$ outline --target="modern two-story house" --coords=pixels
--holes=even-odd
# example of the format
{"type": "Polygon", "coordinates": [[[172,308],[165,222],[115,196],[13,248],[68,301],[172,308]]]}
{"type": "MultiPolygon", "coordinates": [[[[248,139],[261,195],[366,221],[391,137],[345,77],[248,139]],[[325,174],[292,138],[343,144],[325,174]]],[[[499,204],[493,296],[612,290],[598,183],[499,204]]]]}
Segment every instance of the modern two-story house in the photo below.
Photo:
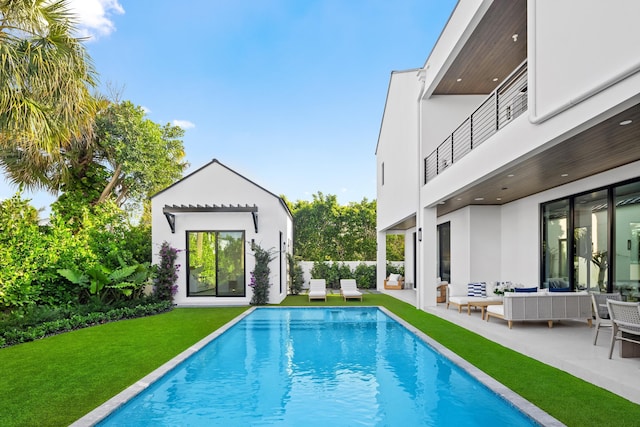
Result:
{"type": "MultiPolygon", "coordinates": [[[[620,291],[628,301],[640,298],[640,93],[640,29],[636,21],[640,13],[640,1],[621,0],[614,3],[595,0],[460,0],[422,68],[392,72],[377,147],[378,265],[384,265],[386,235],[404,233],[406,245],[406,277],[416,288],[418,309],[436,305],[437,278],[455,283],[482,281],[510,281],[543,288],[557,286],[601,292],[620,291]]],[[[378,282],[381,287],[385,272],[380,268],[378,282]]]]}

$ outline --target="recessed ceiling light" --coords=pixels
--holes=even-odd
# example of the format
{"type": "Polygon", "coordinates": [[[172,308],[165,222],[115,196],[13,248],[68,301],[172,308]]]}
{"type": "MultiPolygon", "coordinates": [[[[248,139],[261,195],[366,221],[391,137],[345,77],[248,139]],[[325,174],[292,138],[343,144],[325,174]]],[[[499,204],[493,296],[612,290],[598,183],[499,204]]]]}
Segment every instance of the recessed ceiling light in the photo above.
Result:
{"type": "Polygon", "coordinates": [[[497,77],[495,78],[492,79],[493,82],[497,82],[499,80],[497,77]]]}
{"type": "Polygon", "coordinates": [[[566,177],[569,175],[566,173],[562,174],[561,173],[561,177],[566,177]]]}
{"type": "Polygon", "coordinates": [[[458,78],[457,81],[457,82],[461,82],[462,80],[462,78],[458,78]]]}
{"type": "Polygon", "coordinates": [[[462,198],[458,198],[455,200],[460,201],[462,200],[462,198]]]}
{"type": "Polygon", "coordinates": [[[632,123],[632,120],[625,120],[621,122],[620,121],[619,125],[624,126],[625,126],[632,123]]]}
{"type": "Polygon", "coordinates": [[[495,199],[498,201],[501,201],[503,199],[499,197],[495,199]]]}
{"type": "Polygon", "coordinates": [[[444,205],[446,203],[444,201],[442,202],[437,203],[440,205],[444,205]]]}
{"type": "Polygon", "coordinates": [[[483,201],[484,199],[483,197],[479,197],[477,198],[473,199],[476,201],[483,201]]]}
{"type": "Polygon", "coordinates": [[[508,174],[507,177],[514,177],[514,174],[508,174]]]}

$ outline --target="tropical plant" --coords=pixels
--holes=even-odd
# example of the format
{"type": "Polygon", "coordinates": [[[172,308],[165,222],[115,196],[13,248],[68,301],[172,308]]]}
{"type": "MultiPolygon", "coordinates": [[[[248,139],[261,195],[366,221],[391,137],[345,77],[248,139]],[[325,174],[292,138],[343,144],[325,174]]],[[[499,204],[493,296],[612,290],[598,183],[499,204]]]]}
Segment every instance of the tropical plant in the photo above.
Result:
{"type": "Polygon", "coordinates": [[[59,269],[58,273],[72,283],[78,285],[83,289],[88,290],[89,294],[96,297],[104,303],[114,302],[123,296],[129,298],[134,296],[139,297],[142,292],[142,288],[149,278],[150,274],[149,266],[141,264],[131,265],[123,265],[119,268],[111,271],[103,265],[97,264],[83,271],[72,269],[59,269]]]}
{"type": "MultiPolygon", "coordinates": [[[[89,91],[96,84],[96,75],[91,60],[80,39],[72,36],[76,31],[75,17],[70,13],[67,0],[13,0],[0,2],[0,151],[0,163],[4,165],[6,151],[30,159],[32,164],[41,166],[60,156],[68,147],[73,138],[88,131],[95,109],[95,101],[89,91]]],[[[19,183],[14,176],[9,175],[9,179],[19,183]]]]}
{"type": "Polygon", "coordinates": [[[255,265],[254,269],[251,273],[251,278],[249,286],[253,289],[253,295],[250,303],[253,305],[264,305],[268,303],[270,280],[270,270],[269,263],[274,259],[274,255],[273,251],[266,250],[256,244],[253,249],[255,258],[255,265]]]}
{"type": "Polygon", "coordinates": [[[606,271],[608,267],[608,255],[607,251],[599,251],[597,252],[593,252],[591,262],[599,269],[597,282],[599,287],[601,291],[606,291],[604,286],[604,282],[606,271]]]}

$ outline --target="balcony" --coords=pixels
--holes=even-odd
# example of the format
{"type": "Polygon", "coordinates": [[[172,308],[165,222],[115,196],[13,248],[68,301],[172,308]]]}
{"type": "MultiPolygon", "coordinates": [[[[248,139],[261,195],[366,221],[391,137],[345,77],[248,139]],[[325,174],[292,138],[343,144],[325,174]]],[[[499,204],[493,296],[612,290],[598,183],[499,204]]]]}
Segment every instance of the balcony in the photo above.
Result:
{"type": "Polygon", "coordinates": [[[424,160],[424,185],[428,182],[480,145],[527,110],[527,65],[526,60],[500,85],[493,91],[489,97],[430,154],[424,160]]]}

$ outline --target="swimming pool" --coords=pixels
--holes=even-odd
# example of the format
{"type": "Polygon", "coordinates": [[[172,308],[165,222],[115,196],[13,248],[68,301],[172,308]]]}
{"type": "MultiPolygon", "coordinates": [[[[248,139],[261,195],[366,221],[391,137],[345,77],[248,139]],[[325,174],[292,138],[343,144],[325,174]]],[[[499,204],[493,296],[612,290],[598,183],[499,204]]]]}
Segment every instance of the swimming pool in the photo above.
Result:
{"type": "Polygon", "coordinates": [[[442,356],[419,338],[378,308],[258,308],[112,413],[98,424],[102,426],[216,426],[260,426],[264,425],[311,426],[400,425],[404,427],[429,425],[446,426],[530,426],[536,423],[458,366],[442,356]]]}

